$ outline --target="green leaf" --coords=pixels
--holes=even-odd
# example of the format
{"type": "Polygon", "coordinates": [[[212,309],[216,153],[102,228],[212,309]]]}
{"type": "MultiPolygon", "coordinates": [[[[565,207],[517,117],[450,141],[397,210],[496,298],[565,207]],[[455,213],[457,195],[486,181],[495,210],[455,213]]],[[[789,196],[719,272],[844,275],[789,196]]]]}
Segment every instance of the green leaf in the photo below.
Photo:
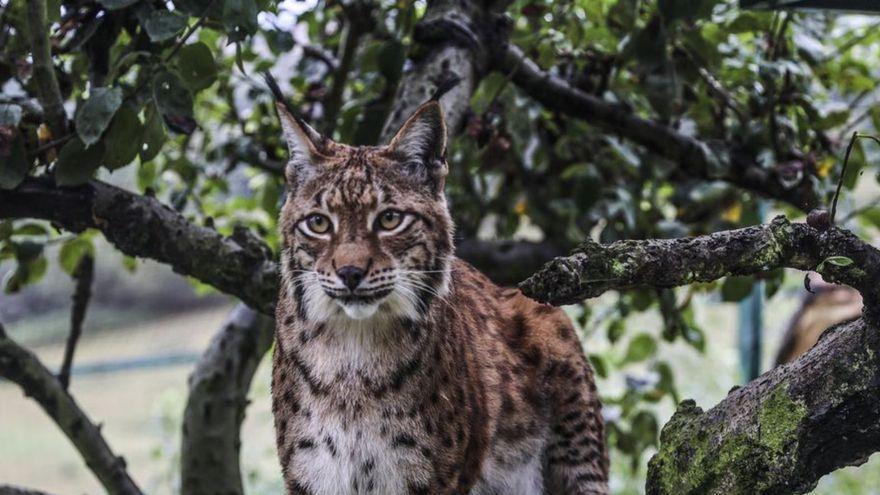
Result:
{"type": "Polygon", "coordinates": [[[18,186],[28,174],[29,165],[23,143],[22,138],[16,137],[11,146],[9,155],[5,156],[0,155],[0,189],[12,189],[18,186]]]}
{"type": "Polygon", "coordinates": [[[124,256],[122,260],[122,264],[125,269],[130,273],[134,273],[137,269],[138,265],[138,261],[136,258],[128,256],[124,256]]]}
{"type": "Polygon", "coordinates": [[[657,348],[657,343],[652,335],[645,333],[641,333],[632,339],[629,343],[625,356],[623,360],[623,364],[643,361],[654,354],[657,348]]]}
{"type": "Polygon", "coordinates": [[[845,267],[853,264],[853,260],[851,258],[844,256],[832,256],[825,259],[822,264],[826,263],[838,266],[845,267]]]}
{"type": "Polygon", "coordinates": [[[83,256],[88,255],[94,257],[94,245],[88,238],[78,237],[64,243],[59,251],[58,257],[60,265],[65,272],[70,275],[74,274],[83,256]]]}
{"type": "Polygon", "coordinates": [[[212,52],[205,43],[199,42],[183,46],[178,53],[176,64],[180,75],[184,83],[191,91],[196,92],[207,88],[213,84],[217,76],[217,69],[212,52]]]}
{"type": "Polygon", "coordinates": [[[116,10],[121,9],[135,4],[140,0],[98,0],[98,3],[109,10],[116,10]]]}
{"type": "Polygon", "coordinates": [[[648,411],[643,410],[636,413],[631,422],[631,435],[640,440],[641,445],[655,445],[659,430],[658,424],[655,415],[648,411]]]}
{"type": "Polygon", "coordinates": [[[615,343],[623,334],[625,330],[624,320],[621,318],[617,318],[610,323],[608,329],[607,334],[608,338],[611,343],[615,343]]]}
{"type": "Polygon", "coordinates": [[[671,396],[673,402],[677,404],[679,401],[679,397],[675,385],[674,375],[671,368],[667,362],[661,362],[656,365],[656,370],[660,377],[659,381],[657,385],[657,389],[671,396]]]}
{"type": "Polygon", "coordinates": [[[93,90],[89,98],[79,106],[75,117],[76,131],[87,148],[98,141],[123,101],[122,89],[101,87],[93,90]]]}
{"type": "Polygon", "coordinates": [[[111,170],[115,170],[131,163],[139,153],[143,136],[143,127],[134,108],[129,105],[124,105],[116,114],[108,129],[103,141],[107,151],[104,156],[103,165],[111,170]]]}
{"type": "Polygon", "coordinates": [[[497,93],[503,88],[508,79],[502,74],[498,72],[493,72],[482,79],[477,89],[471,98],[471,107],[476,114],[481,114],[488,110],[489,105],[497,93]]]}
{"type": "Polygon", "coordinates": [[[243,40],[249,35],[253,34],[258,30],[257,18],[258,8],[254,0],[224,0],[223,4],[222,15],[224,23],[228,30],[228,37],[231,42],[235,42],[243,40]]]}
{"type": "Polygon", "coordinates": [[[87,149],[81,139],[73,138],[61,150],[54,171],[56,184],[60,186],[71,186],[83,184],[92,178],[99,167],[103,158],[105,149],[104,145],[101,141],[87,149]]]}
{"type": "Polygon", "coordinates": [[[188,18],[178,13],[165,10],[156,10],[150,14],[144,23],[144,27],[151,41],[156,42],[162,42],[175,37],[187,26],[188,18]]]}
{"type": "Polygon", "coordinates": [[[182,82],[178,76],[168,71],[164,71],[157,74],[152,81],[153,96],[157,106],[163,115],[169,118],[182,117],[191,117],[193,114],[193,102],[192,95],[182,82]]]}
{"type": "Polygon", "coordinates": [[[722,300],[726,302],[736,302],[740,301],[746,297],[751,293],[754,282],[754,277],[750,276],[731,276],[726,278],[721,288],[722,300]]]}
{"type": "Polygon", "coordinates": [[[608,366],[605,360],[601,355],[597,354],[589,354],[589,359],[596,373],[599,377],[606,378],[608,375],[608,366]]]}
{"type": "Polygon", "coordinates": [[[148,162],[157,156],[166,140],[166,132],[164,123],[161,115],[155,104],[147,106],[146,115],[146,119],[143,137],[142,139],[143,143],[142,148],[139,150],[141,162],[148,162]]]}
{"type": "Polygon", "coordinates": [[[29,221],[16,226],[14,230],[14,235],[19,236],[48,236],[49,232],[44,224],[29,221]]]}

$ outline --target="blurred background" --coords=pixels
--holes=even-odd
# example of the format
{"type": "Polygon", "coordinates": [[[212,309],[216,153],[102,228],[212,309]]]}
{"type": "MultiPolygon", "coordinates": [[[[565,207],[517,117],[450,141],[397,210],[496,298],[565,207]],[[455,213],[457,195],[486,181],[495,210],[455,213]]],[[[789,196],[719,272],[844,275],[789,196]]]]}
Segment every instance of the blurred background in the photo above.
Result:
{"type": "MultiPolygon", "coordinates": [[[[880,224],[880,147],[866,139],[855,140],[845,174],[842,157],[854,131],[872,136],[880,126],[877,85],[880,75],[880,19],[857,1],[855,11],[753,9],[750,2],[649,0],[569,0],[557,2],[517,0],[509,8],[512,41],[541,66],[585,92],[630,105],[635,112],[713,145],[733,143],[784,182],[783,191],[806,185],[827,206],[840,180],[842,185],[837,221],[867,240],[876,241],[880,224]]],[[[192,220],[228,235],[236,225],[248,227],[276,249],[275,220],[284,189],[278,169],[285,156],[270,100],[255,74],[269,68],[307,119],[344,142],[374,142],[384,106],[419,52],[412,30],[427,8],[426,2],[388,1],[370,3],[368,29],[354,30],[350,2],[260,1],[238,19],[204,17],[202,9],[177,0],[137,4],[185,18],[169,35],[127,27],[109,39],[109,62],[121,87],[134,89],[154,66],[139,60],[135,46],[167,54],[188,24],[207,19],[188,42],[187,63],[195,63],[197,82],[185,80],[191,115],[182,120],[158,119],[160,152],[133,155],[127,163],[90,172],[125,189],[154,195],[192,220]],[[348,57],[348,75],[338,84],[338,62],[348,57]],[[226,36],[240,26],[246,37],[226,36]]],[[[93,293],[73,370],[71,391],[148,493],[176,493],[179,488],[180,433],[189,373],[236,302],[157,263],[123,257],[96,232],[72,235],[35,221],[0,222],[0,319],[13,339],[32,350],[54,371],[60,365],[69,328],[74,267],[85,253],[95,257],[93,293]]],[[[554,241],[563,252],[588,237],[605,243],[620,239],[688,236],[761,223],[779,214],[803,221],[804,207],[730,185],[735,170],[699,178],[628,140],[541,106],[511,82],[512,73],[490,72],[475,89],[461,135],[451,143],[448,193],[461,238],[554,241]]],[[[814,276],[807,293],[803,272],[775,271],[670,290],[615,292],[568,308],[598,374],[612,453],[612,493],[643,494],[647,460],[654,453],[660,429],[683,398],[708,410],[732,389],[809,349],[826,327],[858,316],[861,304],[855,292],[825,285],[814,276]]],[[[0,380],[0,481],[60,494],[101,493],[102,489],[57,426],[13,384],[0,380]]],[[[283,494],[269,406],[269,359],[264,359],[253,381],[242,437],[242,463],[247,494],[283,494]]],[[[0,0],[2,35],[0,125],[17,127],[23,147],[31,144],[27,118],[13,119],[9,106],[28,107],[27,53],[16,43],[15,0],[0,0]]],[[[875,456],[863,465],[824,476],[814,494],[880,494],[880,463],[875,456]]],[[[60,52],[69,114],[89,95],[89,49],[60,52]]],[[[59,13],[101,7],[112,0],[61,2],[59,13]]],[[[136,116],[147,124],[158,104],[149,100],[136,116]]],[[[60,18],[52,25],[61,47],[67,40],[60,18]]],[[[108,19],[123,12],[106,7],[108,19]]]]}

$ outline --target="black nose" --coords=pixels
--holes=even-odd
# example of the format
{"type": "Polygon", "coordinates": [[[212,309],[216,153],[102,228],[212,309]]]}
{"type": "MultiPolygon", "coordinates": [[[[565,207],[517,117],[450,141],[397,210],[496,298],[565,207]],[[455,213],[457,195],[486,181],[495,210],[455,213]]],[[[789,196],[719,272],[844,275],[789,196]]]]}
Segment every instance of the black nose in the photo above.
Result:
{"type": "Polygon", "coordinates": [[[343,266],[336,271],[337,275],[348,288],[353,291],[363,279],[365,274],[364,270],[358,267],[349,265],[350,266],[343,266]]]}

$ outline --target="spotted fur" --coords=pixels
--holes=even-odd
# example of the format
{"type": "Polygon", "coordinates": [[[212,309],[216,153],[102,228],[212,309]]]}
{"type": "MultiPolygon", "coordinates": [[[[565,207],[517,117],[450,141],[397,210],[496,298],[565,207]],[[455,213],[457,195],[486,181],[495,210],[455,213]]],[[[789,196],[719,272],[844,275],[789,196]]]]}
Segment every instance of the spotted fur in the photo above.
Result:
{"type": "Polygon", "coordinates": [[[375,494],[606,494],[608,465],[600,406],[591,369],[568,318],[559,309],[534,302],[514,289],[501,289],[453,254],[452,224],[443,194],[445,129],[439,104],[431,101],[419,109],[387,147],[351,147],[328,141],[279,108],[292,156],[287,175],[291,191],[281,212],[283,281],[278,304],[272,392],[278,452],[288,493],[306,495],[375,494]],[[383,221],[397,216],[380,217],[387,209],[401,213],[403,222],[383,221]]]}

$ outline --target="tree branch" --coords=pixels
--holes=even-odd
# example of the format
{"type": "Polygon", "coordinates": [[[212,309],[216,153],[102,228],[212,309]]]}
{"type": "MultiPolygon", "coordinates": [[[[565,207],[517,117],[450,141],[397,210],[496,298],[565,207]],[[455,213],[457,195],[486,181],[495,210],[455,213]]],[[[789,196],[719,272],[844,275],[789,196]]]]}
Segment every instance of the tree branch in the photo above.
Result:
{"type": "Polygon", "coordinates": [[[0,495],[50,495],[45,492],[37,490],[4,484],[5,485],[0,485],[0,495]]]}
{"type": "Polygon", "coordinates": [[[239,456],[241,443],[239,433],[248,402],[247,397],[251,381],[260,361],[271,345],[274,333],[274,319],[257,313],[242,304],[234,309],[208,347],[189,379],[189,395],[183,419],[181,458],[181,493],[188,495],[210,495],[220,493],[243,494],[239,456]]]}
{"type": "Polygon", "coordinates": [[[496,69],[504,73],[512,73],[514,82],[535,100],[558,112],[582,119],[591,124],[631,140],[653,152],[678,164],[682,171],[694,177],[712,180],[723,180],[766,196],[784,201],[804,211],[809,211],[820,202],[816,193],[806,178],[789,189],[775,170],[765,168],[735,149],[720,145],[714,147],[708,143],[680,133],[670,127],[639,117],[628,106],[608,102],[572,87],[565,81],[545,71],[525,56],[521,49],[510,44],[503,55],[497,58],[496,69]]]}
{"type": "Polygon", "coordinates": [[[828,330],[812,350],[792,363],[775,368],[743,387],[732,392],[720,403],[705,413],[691,401],[682,401],[673,417],[661,431],[659,452],[649,462],[647,488],[648,495],[680,495],[746,493],[755,494],[805,493],[811,491],[822,476],[842,467],[863,464],[873,452],[880,450],[880,388],[880,327],[861,319],[828,330]]]}
{"type": "Polygon", "coordinates": [[[441,101],[445,116],[449,135],[454,136],[461,127],[466,113],[469,109],[470,98],[478,83],[480,75],[487,69],[493,47],[499,45],[499,38],[506,39],[506,27],[494,14],[503,10],[509,2],[504,0],[489,2],[439,0],[431,3],[423,18],[416,27],[414,35],[415,40],[429,49],[418,59],[415,68],[404,75],[398,88],[393,110],[384,124],[379,141],[386,144],[417,107],[428,100],[438,85],[456,77],[460,82],[441,101]]]}
{"type": "Polygon", "coordinates": [[[91,255],[86,255],[81,258],[74,274],[76,282],[73,298],[73,303],[71,313],[71,323],[70,330],[61,367],[58,375],[58,379],[64,389],[68,390],[71,371],[75,349],[82,331],[82,326],[87,310],[90,297],[94,271],[94,261],[91,255]]]}
{"type": "Polygon", "coordinates": [[[23,348],[7,337],[0,326],[0,376],[18,384],[26,395],[34,399],[53,420],[70,440],[83,458],[86,464],[110,494],[117,495],[138,495],[142,493],[126,471],[125,461],[114,454],[102,436],[99,428],[89,419],[50,371],[45,368],[35,355],[23,348]]]}
{"type": "Polygon", "coordinates": [[[57,188],[47,179],[27,179],[15,190],[0,190],[0,218],[41,218],[73,232],[80,232],[89,228],[97,228],[118,249],[127,255],[149,258],[169,265],[178,273],[193,277],[241,300],[266,314],[272,313],[277,292],[277,269],[271,250],[245,228],[226,238],[212,229],[192,224],[177,212],[151,197],[141,196],[99,181],[92,181],[87,184],[73,188],[57,188]]]}
{"type": "Polygon", "coordinates": [[[47,16],[47,6],[45,0],[27,0],[27,17],[29,28],[29,34],[33,60],[33,77],[36,83],[36,88],[45,117],[55,139],[65,136],[67,132],[67,117],[63,105],[63,100],[54,70],[49,39],[49,26],[47,16]]]}
{"type": "Polygon", "coordinates": [[[606,245],[589,242],[584,243],[569,256],[555,259],[519,285],[524,293],[538,300],[558,305],[578,302],[614,289],[618,290],[645,286],[670,287],[714,280],[730,275],[747,275],[782,267],[819,271],[827,281],[852,286],[861,292],[871,315],[880,301],[880,289],[876,286],[880,277],[880,252],[848,231],[834,227],[822,232],[802,223],[790,223],[783,217],[778,217],[769,224],[689,238],[656,240],[625,240],[606,245]],[[843,256],[853,260],[850,266],[841,266],[824,261],[833,256],[843,256]]]}

